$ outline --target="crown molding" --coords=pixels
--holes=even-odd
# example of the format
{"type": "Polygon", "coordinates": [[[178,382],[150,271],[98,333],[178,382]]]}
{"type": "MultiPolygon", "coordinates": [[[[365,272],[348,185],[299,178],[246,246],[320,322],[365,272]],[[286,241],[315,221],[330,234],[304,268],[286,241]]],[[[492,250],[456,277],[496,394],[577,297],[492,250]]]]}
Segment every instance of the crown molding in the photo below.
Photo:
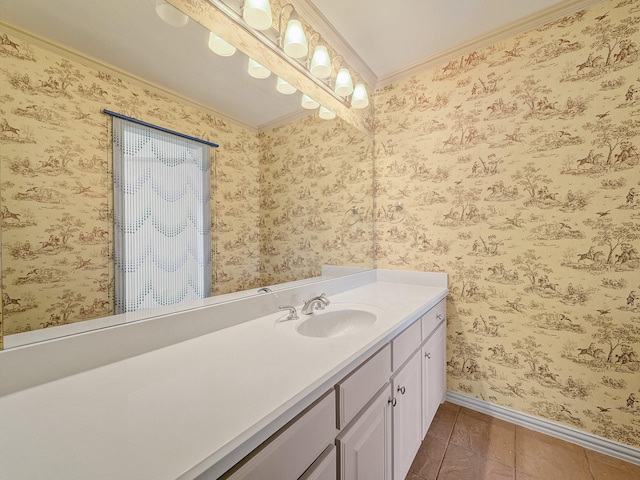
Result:
{"type": "Polygon", "coordinates": [[[390,74],[377,78],[375,84],[376,89],[380,88],[399,81],[421,72],[447,63],[451,60],[483,48],[533,29],[594,5],[605,0],[569,0],[545,9],[535,14],[530,15],[522,19],[453,47],[438,54],[422,60],[390,74]]]}
{"type": "Polygon", "coordinates": [[[317,112],[317,109],[309,110],[303,109],[278,118],[264,124],[258,126],[258,133],[262,133],[266,131],[272,130],[279,127],[287,124],[294,121],[308,116],[313,115],[317,112]]]}
{"type": "Polygon", "coordinates": [[[290,1],[301,16],[314,30],[318,32],[327,43],[337,52],[341,55],[346,63],[353,68],[362,79],[369,85],[375,88],[377,80],[377,77],[373,71],[352,47],[310,0],[292,0],[290,1]]]}

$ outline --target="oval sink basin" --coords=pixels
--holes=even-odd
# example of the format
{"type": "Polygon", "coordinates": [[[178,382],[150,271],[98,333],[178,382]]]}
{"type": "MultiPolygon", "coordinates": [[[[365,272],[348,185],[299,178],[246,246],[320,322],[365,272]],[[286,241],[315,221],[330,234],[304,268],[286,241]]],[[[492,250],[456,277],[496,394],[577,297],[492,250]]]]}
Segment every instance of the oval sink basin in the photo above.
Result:
{"type": "Polygon", "coordinates": [[[377,318],[376,314],[368,311],[356,309],[344,309],[340,310],[321,312],[314,312],[296,328],[298,333],[305,336],[322,338],[342,336],[354,333],[366,329],[371,326],[376,322],[377,318]]]}

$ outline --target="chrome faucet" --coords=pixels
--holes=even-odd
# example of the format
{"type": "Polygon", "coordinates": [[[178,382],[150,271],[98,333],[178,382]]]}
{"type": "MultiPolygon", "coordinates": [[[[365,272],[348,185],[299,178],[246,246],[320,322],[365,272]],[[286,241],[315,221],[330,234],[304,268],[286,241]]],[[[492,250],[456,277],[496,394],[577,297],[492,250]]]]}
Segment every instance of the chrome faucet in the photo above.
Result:
{"type": "Polygon", "coordinates": [[[313,310],[322,310],[331,303],[324,293],[322,295],[313,297],[304,303],[304,304],[300,313],[308,315],[313,313],[313,310]]]}
{"type": "Polygon", "coordinates": [[[296,320],[299,318],[296,311],[295,307],[287,305],[280,305],[278,308],[282,310],[288,310],[289,313],[286,319],[287,320],[296,320]]]}

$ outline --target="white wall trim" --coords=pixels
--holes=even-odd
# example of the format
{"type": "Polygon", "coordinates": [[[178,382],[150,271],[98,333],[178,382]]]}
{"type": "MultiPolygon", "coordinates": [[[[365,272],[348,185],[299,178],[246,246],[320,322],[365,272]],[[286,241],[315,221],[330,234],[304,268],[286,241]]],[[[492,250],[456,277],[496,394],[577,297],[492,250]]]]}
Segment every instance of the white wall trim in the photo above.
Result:
{"type": "Polygon", "coordinates": [[[635,464],[640,466],[640,450],[617,442],[541,418],[482,400],[455,391],[447,390],[446,400],[450,402],[509,422],[517,425],[549,435],[616,458],[635,464]]]}

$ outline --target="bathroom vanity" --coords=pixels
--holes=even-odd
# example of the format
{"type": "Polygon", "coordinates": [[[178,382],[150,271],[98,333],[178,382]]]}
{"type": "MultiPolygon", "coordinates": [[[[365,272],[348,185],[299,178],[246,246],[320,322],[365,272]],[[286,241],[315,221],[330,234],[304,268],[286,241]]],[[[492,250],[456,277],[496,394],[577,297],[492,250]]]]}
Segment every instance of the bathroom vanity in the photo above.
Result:
{"type": "MultiPolygon", "coordinates": [[[[167,321],[178,333],[168,330],[164,341],[155,341],[153,349],[142,339],[140,350],[115,361],[91,360],[92,369],[77,372],[60,366],[58,378],[7,393],[0,398],[0,465],[7,479],[219,479],[367,479],[404,479],[445,391],[445,347],[447,276],[443,274],[374,270],[347,277],[337,278],[222,304],[201,307],[188,315],[179,313],[131,330],[137,335],[154,332],[167,321]],[[325,292],[330,305],[309,315],[300,315],[301,303],[325,292]],[[294,305],[300,318],[288,320],[289,311],[277,309],[279,305],[294,305]],[[208,334],[186,322],[211,324],[208,334]],[[324,319],[334,324],[329,330],[314,324],[324,319]],[[183,327],[197,333],[188,338],[179,335],[183,327]]],[[[102,332],[111,343],[104,347],[117,349],[112,332],[102,332]]],[[[32,361],[37,362],[39,353],[34,351],[32,361]]],[[[125,336],[127,325],[118,333],[125,336]]]]}

